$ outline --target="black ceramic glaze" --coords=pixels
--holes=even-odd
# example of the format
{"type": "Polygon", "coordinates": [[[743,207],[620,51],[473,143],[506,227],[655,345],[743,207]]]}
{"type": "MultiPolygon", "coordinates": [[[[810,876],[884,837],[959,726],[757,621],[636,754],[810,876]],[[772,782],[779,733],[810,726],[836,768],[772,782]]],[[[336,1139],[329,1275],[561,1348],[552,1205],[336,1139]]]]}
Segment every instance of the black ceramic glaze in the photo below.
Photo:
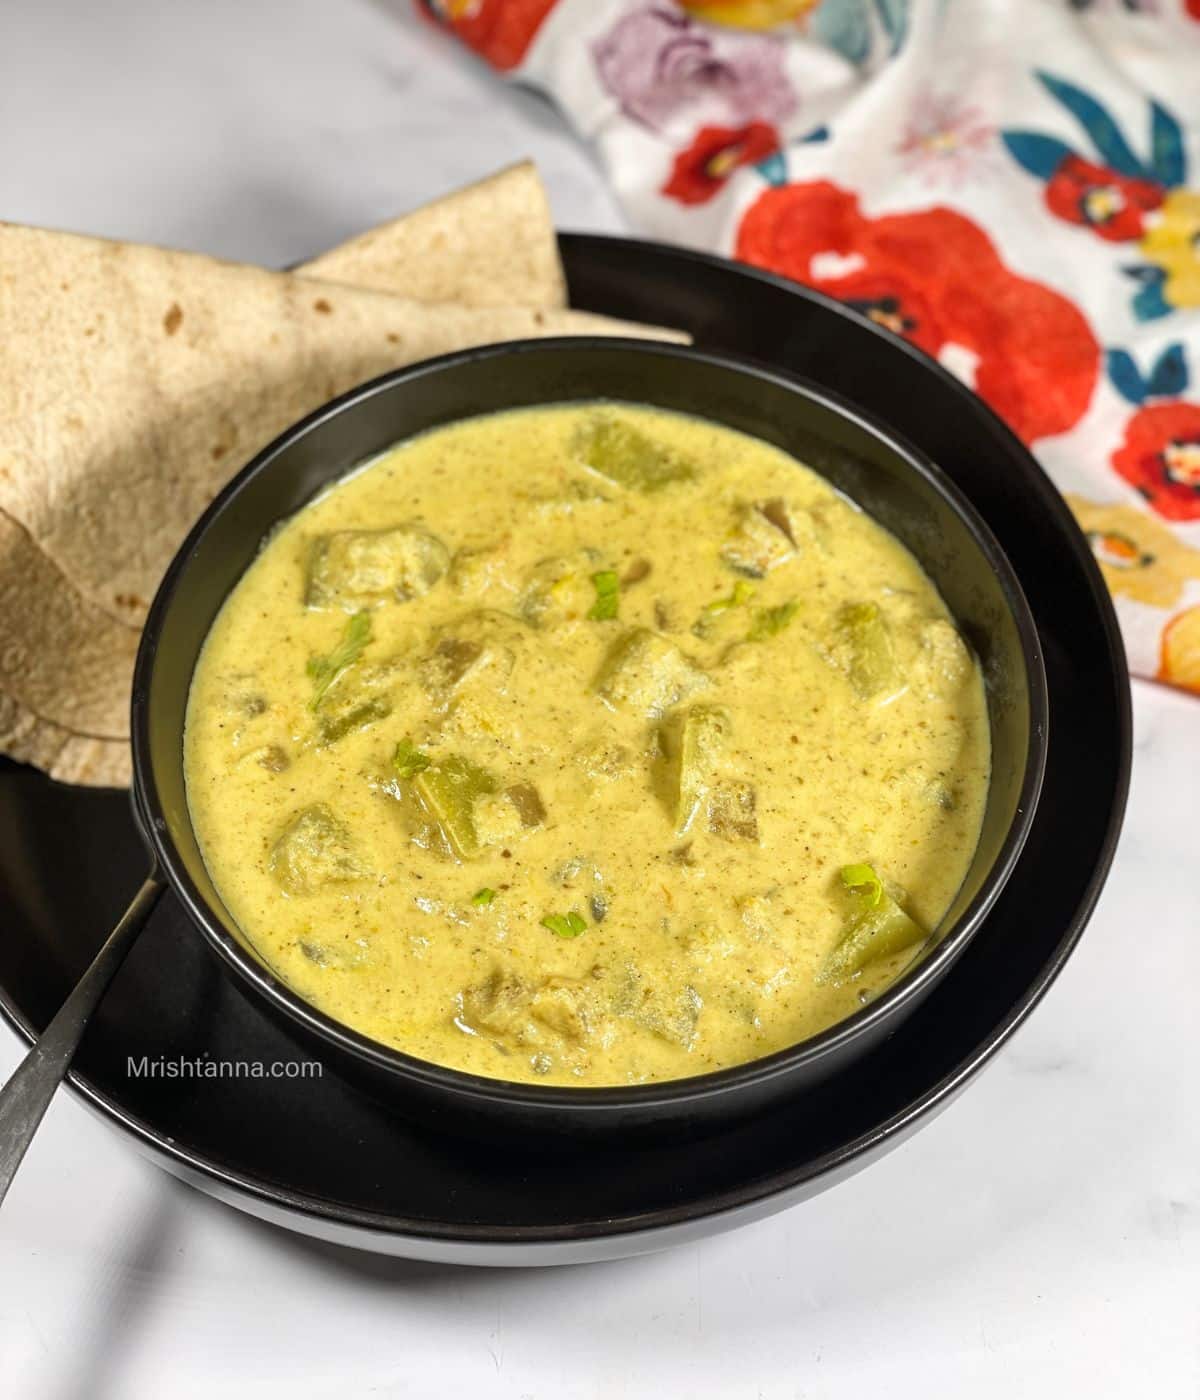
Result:
{"type": "Polygon", "coordinates": [[[651,341],[596,338],[523,342],[466,351],[389,374],[338,399],[277,439],[225,488],[201,518],[168,571],[147,618],[135,673],[132,717],[135,800],[174,891],[238,979],[359,1071],[368,1071],[374,1087],[470,1129],[519,1126],[573,1133],[685,1128],[695,1130],[811,1087],[893,1033],[964,950],[1014,867],[1035,811],[1044,762],[1046,699],[1037,633],[1014,575],[993,538],[960,493],[935,467],[859,412],[790,376],[710,352],[651,341]],[[332,481],[396,443],[469,414],[592,399],[640,402],[702,416],[777,444],[821,473],[908,544],[936,585],[982,661],[992,736],[992,774],[978,847],[959,893],[924,957],[875,1000],[829,1030],[786,1050],[719,1073],[644,1085],[594,1088],[506,1083],[431,1064],[380,1044],[327,1017],[277,979],[241,935],[205,868],[186,803],[182,739],[188,691],[200,649],[219,608],[272,529],[332,481]]]}
{"type": "MultiPolygon", "coordinates": [[[[1128,682],[1116,623],[1098,570],[1058,494],[1016,440],[969,392],[919,352],[821,296],[708,256],[625,240],[567,235],[561,241],[575,306],[681,325],[702,345],[756,355],[856,398],[939,462],[990,524],[1018,573],[1036,620],[1045,658],[1052,728],[1042,800],[1018,867],[964,955],[894,1038],[816,1089],[694,1143],[663,1141],[550,1157],[538,1137],[515,1133],[499,1151],[474,1152],[354,1091],[330,1065],[320,1080],[173,1080],[129,1074],[129,1057],[236,1059],[267,1065],[309,1054],[300,1037],[243,997],[174,898],[164,899],[92,1021],[69,1078],[72,1090],[166,1169],[241,1208],[314,1236],[405,1256],[475,1263],[567,1262],[617,1255],[714,1232],[815,1193],[875,1159],[919,1127],[966,1085],[1036,1005],[1078,942],[1113,856],[1126,796],[1130,753],[1128,682]]],[[[50,1020],[141,878],[146,862],[125,794],[65,787],[0,759],[0,1010],[27,1040],[50,1020]]]]}

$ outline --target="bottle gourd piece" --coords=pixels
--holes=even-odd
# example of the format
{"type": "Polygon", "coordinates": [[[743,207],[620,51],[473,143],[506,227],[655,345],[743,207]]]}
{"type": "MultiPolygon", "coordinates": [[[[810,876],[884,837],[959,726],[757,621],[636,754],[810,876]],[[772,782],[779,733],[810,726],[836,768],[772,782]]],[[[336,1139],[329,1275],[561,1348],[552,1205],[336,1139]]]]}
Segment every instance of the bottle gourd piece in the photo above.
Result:
{"type": "Polygon", "coordinates": [[[655,442],[630,424],[614,416],[600,414],[578,434],[576,449],[581,460],[591,469],[607,479],[629,489],[652,494],[674,483],[692,480],[696,475],[695,467],[664,446],[655,442]]]}
{"type": "Polygon", "coordinates": [[[508,1050],[557,1042],[574,1047],[582,1046],[594,1035],[604,1018],[599,982],[592,976],[577,977],[553,976],[532,980],[496,968],[481,982],[467,988],[460,996],[460,1019],[478,1033],[486,1036],[508,1050]]]}
{"type": "Polygon", "coordinates": [[[343,530],[316,537],[310,547],[305,602],[310,609],[340,608],[350,613],[373,608],[392,602],[403,601],[426,594],[446,573],[450,564],[450,553],[439,538],[417,525],[403,525],[381,530],[343,530]]]}
{"type": "Polygon", "coordinates": [[[871,962],[900,953],[925,941],[927,934],[902,908],[870,866],[856,865],[842,868],[841,877],[857,906],[839,942],[826,959],[816,977],[817,984],[840,985],[858,974],[871,962]]]}
{"type": "Polygon", "coordinates": [[[613,1001],[615,1014],[636,1024],[664,1040],[685,1049],[694,1043],[704,1002],[698,991],[690,983],[680,984],[668,975],[655,974],[629,961],[622,969],[613,1001]]]}
{"type": "Polygon", "coordinates": [[[346,671],[323,697],[317,710],[317,743],[319,747],[329,747],[347,736],[390,717],[393,711],[394,690],[401,677],[401,667],[397,661],[391,660],[372,665],[359,665],[346,671]]]}
{"type": "Polygon", "coordinates": [[[623,634],[613,645],[603,663],[594,685],[597,695],[616,708],[625,708],[651,719],[661,718],[670,708],[709,686],[709,676],[679,648],[666,638],[646,628],[635,628],[623,634]]]}
{"type": "Polygon", "coordinates": [[[484,846],[476,820],[475,806],[480,799],[497,793],[500,785],[493,775],[457,754],[432,761],[410,779],[411,789],[420,809],[450,852],[460,860],[470,860],[479,855],[484,846]]]}
{"type": "Polygon", "coordinates": [[[774,569],[794,558],[798,553],[796,537],[787,503],[781,497],[740,507],[736,524],[721,551],[722,561],[736,572],[748,578],[761,579],[774,569]]]}
{"type": "Polygon", "coordinates": [[[823,654],[829,663],[844,673],[858,696],[863,699],[881,701],[891,698],[904,689],[905,684],[896,661],[889,629],[878,604],[871,602],[845,604],[837,613],[823,654]]]}
{"type": "Polygon", "coordinates": [[[518,601],[520,616],[528,623],[538,627],[551,626],[585,617],[595,601],[596,594],[592,576],[601,566],[602,556],[598,550],[586,546],[566,557],[552,557],[539,561],[531,571],[518,601]]]}
{"type": "Polygon", "coordinates": [[[315,804],[296,813],[277,837],[269,856],[269,869],[284,891],[295,896],[311,894],[331,884],[347,883],[361,878],[367,873],[356,854],[350,832],[325,804],[315,804]]]}
{"type": "Polygon", "coordinates": [[[714,785],[721,754],[727,746],[732,729],[729,712],[718,706],[696,705],[665,724],[660,735],[668,767],[668,793],[676,834],[683,835],[688,831],[701,808],[706,806],[710,791],[714,785]]]}

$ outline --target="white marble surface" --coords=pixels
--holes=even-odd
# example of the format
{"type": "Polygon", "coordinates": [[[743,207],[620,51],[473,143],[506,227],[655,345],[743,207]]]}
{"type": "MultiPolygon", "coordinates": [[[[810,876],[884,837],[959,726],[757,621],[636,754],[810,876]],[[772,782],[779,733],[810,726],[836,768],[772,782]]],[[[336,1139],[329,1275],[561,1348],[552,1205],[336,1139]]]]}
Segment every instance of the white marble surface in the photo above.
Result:
{"type": "MultiPolygon", "coordinates": [[[[603,1266],[541,1272],[471,1272],[377,1260],[305,1241],[219,1206],[158,1172],[68,1097],[57,1100],[0,1217],[0,1392],[17,1400],[186,1400],[190,1397],[494,1396],[540,1400],[668,1394],[744,1397],[1116,1396],[1193,1397],[1200,1391],[1200,1124],[1195,1084],[1200,950],[1195,882],[1200,811],[1200,703],[1141,684],[1135,692],[1137,751],[1131,813],[1113,876],[1081,948],[1030,1023],[962,1099],[907,1145],[846,1185],[760,1225],[671,1253],[603,1266]]],[[[173,243],[278,265],[527,152],[541,163],[562,225],[615,230],[620,219],[587,157],[539,101],[501,87],[414,18],[407,0],[225,0],[166,5],[150,0],[47,0],[0,9],[0,217],[173,243]]],[[[16,1037],[1,1031],[0,1075],[18,1060],[16,1037]]]]}

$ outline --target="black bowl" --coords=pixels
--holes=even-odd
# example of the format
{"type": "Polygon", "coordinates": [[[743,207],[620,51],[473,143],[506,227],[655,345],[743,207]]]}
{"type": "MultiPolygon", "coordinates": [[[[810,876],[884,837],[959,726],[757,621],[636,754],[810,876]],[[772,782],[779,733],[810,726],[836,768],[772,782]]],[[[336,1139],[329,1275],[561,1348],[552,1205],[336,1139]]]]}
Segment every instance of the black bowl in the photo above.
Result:
{"type": "Polygon", "coordinates": [[[928,994],[967,946],[1013,869],[1032,822],[1045,764],[1047,721],[1046,687],[1037,634],[1015,575],[989,531],[954,485],[930,462],[864,414],[816,387],[747,361],[656,342],[588,338],[523,342],[462,352],[387,375],[343,396],[282,435],[229,483],[197,523],[162,581],[145,628],[135,670],[132,713],[135,806],[170,883],[191,918],[242,985],[373,1088],[461,1130],[526,1127],[559,1132],[704,1128],[813,1085],[879,1044],[928,994]],[[182,739],[188,690],[199,651],[221,605],[276,524],[364,460],[417,433],[476,414],[516,407],[591,399],[628,400],[699,415],[774,443],[817,470],[897,536],[917,557],[941,592],[983,666],[992,736],[993,771],[980,840],[967,876],[923,956],[886,992],[842,1022],[784,1051],[718,1073],[638,1086],[588,1089],[513,1083],[449,1070],[382,1045],[325,1016],[278,980],[253,952],[211,883],[191,824],[185,788],[182,739]]]}

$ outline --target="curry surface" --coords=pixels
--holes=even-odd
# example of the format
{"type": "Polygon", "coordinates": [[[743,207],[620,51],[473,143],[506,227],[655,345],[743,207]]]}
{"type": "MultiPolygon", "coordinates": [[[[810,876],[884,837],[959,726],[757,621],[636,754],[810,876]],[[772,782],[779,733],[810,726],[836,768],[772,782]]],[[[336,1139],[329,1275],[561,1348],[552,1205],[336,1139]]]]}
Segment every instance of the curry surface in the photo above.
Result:
{"type": "Polygon", "coordinates": [[[785,1048],[845,1016],[888,984],[919,950],[910,945],[833,977],[830,958],[854,922],[856,901],[838,871],[865,862],[923,930],[934,929],[962,881],[977,842],[989,775],[989,735],[981,678],[932,583],[896,539],[781,450],[705,421],[629,405],[579,404],[480,417],[408,441],[345,480],[280,527],[231,594],[210,633],[193,679],[185,741],[189,803],[206,862],[221,896],[257,954],[305,999],[361,1032],[424,1059],[492,1077],[594,1086],[704,1073],[785,1048]]]}

